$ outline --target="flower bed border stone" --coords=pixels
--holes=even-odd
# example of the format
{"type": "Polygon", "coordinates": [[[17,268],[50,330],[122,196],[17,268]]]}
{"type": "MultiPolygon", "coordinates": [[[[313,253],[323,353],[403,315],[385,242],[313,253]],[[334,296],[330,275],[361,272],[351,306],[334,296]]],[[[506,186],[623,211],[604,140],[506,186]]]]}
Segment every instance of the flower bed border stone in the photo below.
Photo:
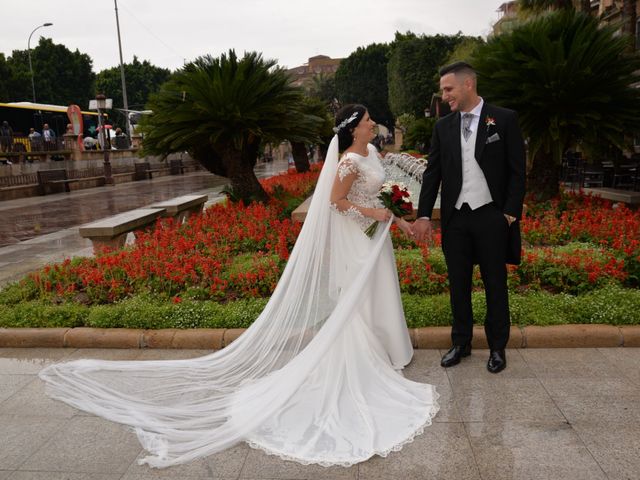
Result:
{"type": "MultiPolygon", "coordinates": [[[[79,328],[0,328],[0,348],[80,348],[207,349],[218,350],[230,344],[243,333],[246,329],[165,329],[155,330],[112,328],[101,329],[97,328],[77,327],[79,328]]],[[[618,326],[599,324],[569,324],[565,325],[512,327],[508,348],[597,348],[620,347],[640,347],[640,325],[618,326]]],[[[409,329],[413,347],[419,349],[445,349],[450,347],[450,327],[425,327],[409,329]]],[[[474,331],[473,348],[487,349],[483,326],[475,326],[474,331]]]]}

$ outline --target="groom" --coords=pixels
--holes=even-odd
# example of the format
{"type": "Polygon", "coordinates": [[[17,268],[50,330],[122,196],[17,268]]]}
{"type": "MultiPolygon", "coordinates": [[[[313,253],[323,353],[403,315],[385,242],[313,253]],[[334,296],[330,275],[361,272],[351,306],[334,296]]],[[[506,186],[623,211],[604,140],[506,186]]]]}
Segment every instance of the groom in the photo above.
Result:
{"type": "Polygon", "coordinates": [[[506,367],[505,348],[509,339],[510,321],[508,299],[506,263],[519,263],[521,247],[519,225],[525,191],[525,159],[524,144],[515,111],[486,104],[477,92],[476,72],[466,62],[457,62],[441,69],[440,80],[443,101],[448,102],[452,113],[439,120],[435,126],[419,199],[418,217],[412,229],[419,240],[430,240],[432,230],[430,218],[441,185],[441,214],[442,246],[447,265],[450,287],[450,298],[453,316],[452,335],[452,348],[442,357],[441,366],[448,367],[458,364],[462,357],[470,356],[473,328],[473,316],[471,302],[472,271],[474,263],[479,264],[486,295],[487,313],[485,321],[485,331],[490,351],[487,367],[490,372],[498,373],[506,367]]]}

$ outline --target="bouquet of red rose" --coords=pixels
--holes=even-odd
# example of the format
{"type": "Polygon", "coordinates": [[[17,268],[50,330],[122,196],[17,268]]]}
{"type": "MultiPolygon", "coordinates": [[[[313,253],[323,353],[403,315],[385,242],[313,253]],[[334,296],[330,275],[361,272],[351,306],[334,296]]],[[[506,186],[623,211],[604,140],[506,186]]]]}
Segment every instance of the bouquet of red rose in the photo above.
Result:
{"type": "MultiPolygon", "coordinates": [[[[407,199],[411,196],[411,193],[405,185],[401,183],[394,184],[387,182],[382,187],[378,196],[385,208],[389,209],[394,216],[401,217],[413,213],[413,207],[412,202],[407,199]]],[[[376,221],[370,225],[364,233],[371,238],[376,233],[379,221],[376,221]]]]}

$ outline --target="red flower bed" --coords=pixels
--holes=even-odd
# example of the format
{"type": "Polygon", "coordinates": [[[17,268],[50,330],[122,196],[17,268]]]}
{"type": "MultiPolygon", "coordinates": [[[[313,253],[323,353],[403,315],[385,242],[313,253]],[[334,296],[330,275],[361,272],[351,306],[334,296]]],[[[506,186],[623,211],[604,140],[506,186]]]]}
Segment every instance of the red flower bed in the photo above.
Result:
{"type": "MultiPolygon", "coordinates": [[[[115,302],[134,295],[148,293],[163,296],[177,304],[185,298],[228,300],[243,297],[262,297],[270,295],[278,280],[301,228],[290,220],[290,211],[311,193],[319,173],[319,167],[315,165],[311,172],[302,174],[290,173],[263,180],[262,184],[274,199],[268,204],[217,204],[181,225],[170,219],[160,220],[153,231],[139,233],[135,244],[122,250],[101,252],[94,258],[79,258],[48,267],[21,282],[31,298],[48,298],[56,301],[73,300],[91,304],[115,302]]],[[[522,265],[509,268],[509,285],[515,289],[546,289],[554,292],[581,293],[611,282],[638,287],[640,275],[640,217],[623,205],[614,206],[609,202],[580,195],[565,195],[543,205],[531,205],[522,223],[523,237],[532,246],[525,249],[522,265]]],[[[398,273],[402,292],[418,294],[444,293],[448,287],[446,269],[440,248],[440,231],[434,231],[434,248],[419,247],[392,225],[391,234],[397,254],[398,273]]],[[[481,281],[476,271],[474,287],[481,288],[481,281]]]]}
{"type": "Polygon", "coordinates": [[[523,238],[532,245],[561,245],[577,241],[588,242],[611,249],[617,260],[621,262],[626,273],[626,280],[627,285],[636,287],[640,285],[640,215],[623,204],[617,204],[595,197],[568,193],[548,202],[531,207],[522,224],[523,238]]]}
{"type": "Polygon", "coordinates": [[[217,204],[209,208],[201,215],[192,216],[187,223],[180,225],[172,219],[161,219],[154,230],[137,234],[136,244],[117,251],[104,250],[93,258],[74,259],[46,268],[29,279],[44,296],[52,296],[78,298],[80,291],[85,295],[84,300],[90,303],[110,303],[138,293],[153,293],[171,297],[174,302],[179,302],[182,295],[204,298],[230,299],[251,296],[268,296],[274,288],[302,225],[282,216],[283,192],[292,198],[298,196],[304,199],[316,183],[320,168],[316,166],[310,173],[280,175],[261,182],[268,192],[282,194],[267,205],[256,203],[246,206],[242,204],[217,204]]]}

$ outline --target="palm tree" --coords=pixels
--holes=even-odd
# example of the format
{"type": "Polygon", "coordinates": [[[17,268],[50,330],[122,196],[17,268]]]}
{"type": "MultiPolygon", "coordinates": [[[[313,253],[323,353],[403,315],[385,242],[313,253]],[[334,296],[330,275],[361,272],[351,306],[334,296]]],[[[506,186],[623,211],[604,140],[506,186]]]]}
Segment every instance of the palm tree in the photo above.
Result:
{"type": "Polygon", "coordinates": [[[247,53],[241,59],[231,50],[217,58],[204,56],[186,65],[172,76],[150,100],[147,107],[155,112],[146,118],[142,126],[144,137],[143,150],[145,154],[166,155],[173,152],[186,151],[210,172],[229,178],[234,194],[245,201],[262,200],[268,198],[253,172],[261,144],[265,142],[278,142],[286,138],[292,141],[317,141],[318,129],[323,120],[300,110],[303,97],[302,90],[291,85],[289,77],[284,69],[277,67],[275,61],[265,60],[256,52],[247,53]]]}
{"type": "MultiPolygon", "coordinates": [[[[622,5],[622,30],[623,34],[629,35],[635,42],[636,28],[636,0],[623,0],[622,5]]],[[[630,47],[633,50],[634,45],[631,42],[630,47]]]]}
{"type": "Polygon", "coordinates": [[[329,107],[337,97],[337,94],[334,74],[320,73],[313,76],[307,92],[309,96],[318,98],[324,102],[329,107]]]}
{"type": "Polygon", "coordinates": [[[517,4],[520,10],[525,11],[529,11],[533,12],[540,13],[547,10],[566,9],[574,9],[573,0],[518,0],[517,4]]]}
{"type": "Polygon", "coordinates": [[[580,142],[587,146],[602,142],[620,147],[624,147],[625,135],[640,131],[640,90],[630,86],[639,79],[637,72],[640,67],[640,58],[626,52],[628,38],[617,35],[615,27],[600,25],[597,19],[584,13],[569,10],[552,12],[520,25],[510,32],[490,39],[476,51],[473,62],[478,71],[480,90],[487,100],[517,110],[521,126],[527,139],[530,165],[528,190],[540,198],[549,198],[559,191],[559,166],[562,152],[580,142]]]}
{"type": "MultiPolygon", "coordinates": [[[[323,122],[318,131],[320,138],[319,143],[327,146],[333,134],[332,128],[333,126],[333,119],[329,112],[326,104],[321,99],[314,97],[305,97],[301,107],[302,111],[306,114],[323,119],[323,122]]],[[[308,143],[300,141],[291,141],[292,153],[295,165],[296,171],[301,173],[308,171],[310,167],[309,159],[307,153],[307,147],[308,143]]]]}
{"type": "Polygon", "coordinates": [[[591,0],[580,0],[580,11],[582,11],[584,13],[590,14],[591,12],[591,0]]]}

